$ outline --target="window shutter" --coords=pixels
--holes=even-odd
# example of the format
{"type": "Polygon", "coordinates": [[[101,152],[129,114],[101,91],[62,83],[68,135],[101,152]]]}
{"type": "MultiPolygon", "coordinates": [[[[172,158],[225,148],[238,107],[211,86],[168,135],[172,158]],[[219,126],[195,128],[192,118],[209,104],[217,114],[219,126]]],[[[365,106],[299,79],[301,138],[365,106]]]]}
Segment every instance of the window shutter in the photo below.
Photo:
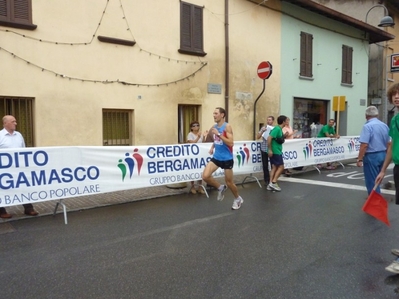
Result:
{"type": "Polygon", "coordinates": [[[0,0],[0,20],[6,20],[8,19],[10,14],[9,12],[7,0],[0,0]]]}
{"type": "Polygon", "coordinates": [[[192,29],[191,22],[191,6],[187,4],[183,3],[182,2],[181,11],[181,47],[184,48],[190,48],[192,47],[191,42],[191,27],[192,29]]]}
{"type": "Polygon", "coordinates": [[[312,77],[313,77],[312,70],[312,63],[313,55],[312,51],[313,47],[313,36],[309,34],[307,34],[306,39],[307,39],[306,46],[306,72],[307,76],[312,77]]]}
{"type": "Polygon", "coordinates": [[[313,57],[312,53],[313,47],[312,42],[313,44],[313,36],[310,34],[303,32],[301,32],[300,49],[300,75],[302,76],[311,77],[313,76],[312,71],[312,63],[313,57]]]}
{"type": "Polygon", "coordinates": [[[200,56],[205,56],[206,54],[203,48],[203,7],[180,1],[180,46],[179,53],[200,56]]]}
{"type": "Polygon", "coordinates": [[[341,82],[344,83],[348,84],[352,84],[352,69],[353,53],[353,49],[354,48],[343,45],[342,48],[342,77],[341,82]]]}
{"type": "Polygon", "coordinates": [[[13,3],[14,1],[12,8],[13,9],[14,21],[20,23],[31,23],[31,14],[30,16],[31,6],[30,8],[31,1],[29,0],[14,0],[13,3]]]}
{"type": "Polygon", "coordinates": [[[193,43],[193,50],[196,51],[203,51],[203,12],[202,8],[196,7],[194,7],[194,13],[193,36],[194,36],[193,43]]]}
{"type": "Polygon", "coordinates": [[[32,30],[36,29],[36,25],[32,24],[32,0],[0,0],[0,25],[3,26],[18,28],[32,30]]]}
{"type": "Polygon", "coordinates": [[[352,84],[352,65],[353,53],[353,49],[354,48],[350,47],[348,49],[348,58],[347,73],[348,83],[351,84],[352,84]]]}
{"type": "Polygon", "coordinates": [[[300,74],[301,76],[305,76],[306,72],[306,34],[303,32],[301,32],[300,45],[300,74]]]}

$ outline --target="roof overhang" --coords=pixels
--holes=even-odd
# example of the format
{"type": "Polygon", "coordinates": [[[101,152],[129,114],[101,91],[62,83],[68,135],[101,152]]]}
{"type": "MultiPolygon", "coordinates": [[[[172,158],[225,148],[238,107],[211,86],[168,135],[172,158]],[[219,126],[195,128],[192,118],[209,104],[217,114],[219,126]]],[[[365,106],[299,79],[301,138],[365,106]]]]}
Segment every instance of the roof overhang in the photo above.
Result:
{"type": "Polygon", "coordinates": [[[368,34],[370,44],[391,40],[395,38],[395,36],[387,32],[376,27],[344,14],[317,3],[310,0],[280,0],[298,6],[313,12],[334,20],[348,25],[363,31],[368,34]]]}

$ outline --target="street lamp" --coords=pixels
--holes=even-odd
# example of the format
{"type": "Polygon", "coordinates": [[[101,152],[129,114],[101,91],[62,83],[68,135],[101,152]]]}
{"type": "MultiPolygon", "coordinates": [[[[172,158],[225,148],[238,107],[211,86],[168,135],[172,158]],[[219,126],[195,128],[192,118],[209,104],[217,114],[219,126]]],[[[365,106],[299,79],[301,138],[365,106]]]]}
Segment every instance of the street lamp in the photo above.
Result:
{"type": "MultiPolygon", "coordinates": [[[[386,121],[386,107],[387,103],[386,94],[388,82],[388,68],[387,63],[385,59],[385,54],[387,50],[387,42],[385,42],[385,44],[383,56],[384,66],[383,73],[385,73],[385,77],[383,83],[383,94],[385,94],[384,98],[385,98],[382,102],[382,108],[383,112],[382,115],[382,119],[385,123],[386,121]]],[[[388,14],[388,10],[385,6],[381,4],[378,4],[371,7],[366,14],[365,23],[367,23],[367,18],[370,11],[376,7],[383,7],[384,9],[384,17],[383,17],[378,25],[378,27],[393,27],[395,24],[393,20],[388,14]]]]}
{"type": "Polygon", "coordinates": [[[388,14],[388,10],[384,5],[378,4],[373,6],[368,10],[368,11],[366,15],[365,23],[367,23],[367,18],[369,13],[373,8],[378,7],[383,7],[384,9],[385,14],[378,25],[378,27],[393,27],[395,24],[392,18],[388,14]]]}

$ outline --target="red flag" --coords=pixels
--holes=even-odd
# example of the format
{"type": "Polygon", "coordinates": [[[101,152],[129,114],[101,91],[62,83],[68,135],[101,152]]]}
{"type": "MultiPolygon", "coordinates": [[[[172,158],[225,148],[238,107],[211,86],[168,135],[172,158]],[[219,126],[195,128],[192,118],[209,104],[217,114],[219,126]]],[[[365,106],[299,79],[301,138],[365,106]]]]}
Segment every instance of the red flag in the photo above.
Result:
{"type": "Polygon", "coordinates": [[[362,209],[363,211],[367,213],[386,224],[390,226],[389,220],[388,217],[388,208],[387,201],[383,198],[381,194],[380,194],[374,190],[372,190],[362,209]]]}

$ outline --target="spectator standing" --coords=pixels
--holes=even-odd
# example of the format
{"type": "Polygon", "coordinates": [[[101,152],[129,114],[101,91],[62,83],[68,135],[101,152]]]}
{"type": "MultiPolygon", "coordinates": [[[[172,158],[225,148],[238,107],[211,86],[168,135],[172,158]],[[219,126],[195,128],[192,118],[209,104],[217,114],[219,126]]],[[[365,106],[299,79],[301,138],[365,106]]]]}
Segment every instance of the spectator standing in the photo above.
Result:
{"type": "Polygon", "coordinates": [[[282,128],[286,125],[287,117],[281,114],[277,119],[278,124],[270,133],[268,139],[268,155],[270,159],[271,168],[270,177],[270,182],[268,186],[267,185],[267,190],[282,191],[278,184],[277,181],[284,169],[284,162],[282,156],[282,142],[284,142],[284,134],[282,128]]]}
{"type": "Polygon", "coordinates": [[[216,124],[212,127],[210,131],[213,135],[214,142],[209,152],[213,156],[204,169],[202,176],[203,180],[208,184],[218,189],[218,193],[217,200],[223,200],[225,191],[226,191],[227,187],[231,190],[235,198],[232,207],[233,211],[239,209],[243,203],[243,199],[239,196],[237,188],[233,180],[233,165],[234,167],[233,150],[234,140],[232,126],[225,121],[226,110],[218,106],[213,113],[214,120],[216,124]],[[212,175],[218,168],[224,169],[225,185],[220,184],[212,175]]]}
{"type": "MultiPolygon", "coordinates": [[[[3,128],[0,132],[0,149],[9,148],[24,148],[25,144],[24,139],[21,133],[16,130],[17,123],[15,117],[11,115],[5,115],[2,119],[3,124],[3,128]]],[[[39,213],[35,211],[32,204],[23,204],[25,214],[31,216],[35,216],[39,213]]],[[[12,215],[8,213],[4,207],[0,207],[0,218],[11,218],[12,215]]]]}
{"type": "MultiPolygon", "coordinates": [[[[387,148],[390,142],[389,129],[387,125],[378,119],[378,109],[374,106],[368,106],[365,112],[366,122],[363,127],[359,138],[360,146],[357,162],[357,166],[360,167],[363,165],[363,169],[367,191],[369,195],[374,187],[376,178],[382,168],[386,155],[387,148]]],[[[380,186],[379,185],[376,190],[380,194],[380,186]]]]}
{"type": "MultiPolygon", "coordinates": [[[[390,123],[389,131],[389,135],[391,138],[391,142],[388,147],[384,163],[380,172],[376,178],[375,183],[380,184],[384,178],[387,168],[393,159],[394,165],[393,172],[395,187],[395,203],[399,205],[399,114],[396,114],[392,119],[390,123]]],[[[388,101],[395,106],[397,111],[399,112],[399,82],[390,87],[387,93],[388,101]]],[[[385,268],[388,271],[394,273],[399,274],[399,249],[392,249],[391,252],[393,254],[397,257],[389,266],[385,268]]]]}
{"type": "MultiPolygon", "coordinates": [[[[202,143],[204,139],[205,140],[208,133],[206,130],[204,134],[201,133],[200,129],[200,125],[198,121],[194,121],[190,123],[190,132],[188,133],[187,140],[188,143],[202,143]]],[[[202,180],[198,180],[197,182],[193,181],[191,181],[191,187],[190,192],[193,194],[199,193],[204,195],[205,191],[200,187],[201,188],[196,188],[196,183],[198,187],[198,185],[202,185],[202,180]]]]}
{"type": "Polygon", "coordinates": [[[271,130],[275,127],[273,126],[274,120],[274,116],[268,116],[267,118],[266,125],[261,128],[257,135],[257,139],[262,138],[261,147],[261,155],[264,178],[265,185],[268,186],[270,182],[269,163],[268,149],[267,140],[271,130]]]}

